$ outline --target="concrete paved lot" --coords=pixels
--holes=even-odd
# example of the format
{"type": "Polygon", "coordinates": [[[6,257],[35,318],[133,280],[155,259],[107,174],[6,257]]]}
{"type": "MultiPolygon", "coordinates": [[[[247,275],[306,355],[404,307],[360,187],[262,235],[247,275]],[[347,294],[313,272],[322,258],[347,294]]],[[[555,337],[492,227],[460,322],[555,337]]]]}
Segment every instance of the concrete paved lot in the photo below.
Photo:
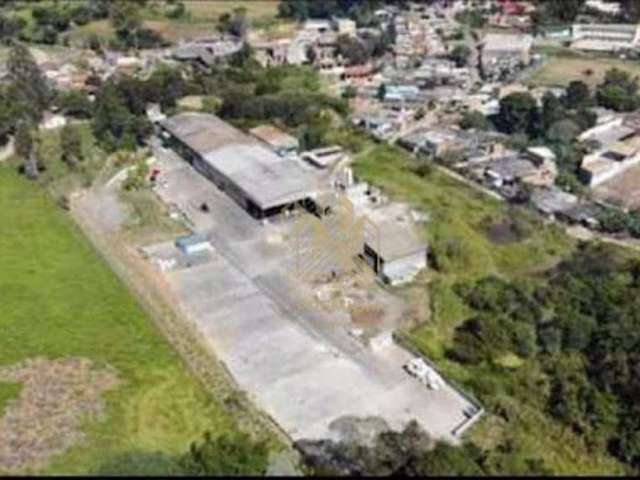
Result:
{"type": "MultiPolygon", "coordinates": [[[[291,244],[286,242],[290,222],[262,225],[254,220],[188,165],[168,154],[160,154],[161,180],[168,183],[157,191],[165,202],[175,204],[189,216],[198,232],[208,233],[215,250],[207,261],[187,268],[181,267],[165,274],[189,316],[196,322],[219,357],[228,367],[239,384],[259,406],[269,413],[294,439],[331,437],[329,426],[333,420],[346,415],[383,417],[393,428],[400,428],[414,417],[434,436],[450,438],[451,431],[466,419],[462,410],[472,405],[448,386],[438,391],[429,390],[402,370],[402,366],[412,356],[394,344],[375,351],[368,349],[348,335],[343,314],[323,311],[304,298],[287,275],[293,260],[291,244]],[[211,211],[205,214],[197,209],[204,200],[211,211]]],[[[171,244],[154,246],[159,256],[176,255],[171,244]]]]}

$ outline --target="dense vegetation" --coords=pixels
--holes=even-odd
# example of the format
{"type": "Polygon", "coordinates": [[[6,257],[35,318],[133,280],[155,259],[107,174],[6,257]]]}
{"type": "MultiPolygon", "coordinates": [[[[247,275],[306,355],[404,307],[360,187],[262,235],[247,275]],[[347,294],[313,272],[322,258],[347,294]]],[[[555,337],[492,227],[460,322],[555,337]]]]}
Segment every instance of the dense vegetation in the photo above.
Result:
{"type": "Polygon", "coordinates": [[[407,4],[406,0],[387,1],[381,0],[370,0],[366,2],[362,2],[358,0],[281,0],[278,7],[279,15],[286,18],[293,18],[297,20],[305,20],[309,18],[318,18],[329,19],[334,17],[346,17],[351,18],[357,22],[359,26],[371,26],[379,23],[374,14],[374,12],[388,3],[393,3],[400,7],[407,4]]]}
{"type": "Polygon", "coordinates": [[[456,447],[443,442],[435,442],[413,420],[401,432],[385,431],[377,434],[371,445],[365,445],[355,441],[342,441],[336,442],[328,440],[297,442],[296,446],[301,451],[306,465],[312,475],[329,476],[345,475],[350,476],[470,476],[512,474],[528,474],[547,475],[553,473],[540,462],[533,459],[526,459],[519,465],[514,460],[518,457],[507,457],[504,452],[484,450],[470,441],[456,447]]]}
{"type": "MultiPolygon", "coordinates": [[[[488,277],[471,284],[458,285],[457,292],[475,313],[456,329],[453,348],[447,354],[460,363],[477,365],[494,362],[508,354],[528,359],[537,363],[549,382],[545,395],[549,414],[566,425],[584,440],[589,449],[598,450],[605,449],[636,471],[640,473],[639,415],[637,398],[640,393],[640,315],[640,264],[637,259],[627,260],[606,247],[584,246],[572,256],[531,284],[511,283],[496,277],[488,277]]],[[[482,379],[477,379],[476,389],[488,393],[482,379]]]]}
{"type": "Polygon", "coordinates": [[[96,135],[107,149],[134,148],[150,133],[150,125],[145,115],[147,102],[158,102],[166,113],[174,113],[177,99],[187,94],[202,96],[212,101],[204,103],[204,109],[217,114],[224,119],[245,125],[268,121],[289,128],[297,129],[300,135],[308,140],[306,145],[313,146],[322,144],[330,123],[331,113],[342,115],[346,113],[347,106],[345,101],[323,92],[323,86],[316,72],[309,67],[286,66],[264,69],[253,61],[249,52],[247,57],[232,59],[230,65],[222,65],[205,70],[195,70],[186,77],[176,70],[164,69],[156,70],[148,80],[125,77],[108,82],[98,90],[93,114],[93,122],[96,135]]]}
{"type": "MultiPolygon", "coordinates": [[[[118,49],[159,47],[168,44],[157,32],[142,25],[141,10],[148,2],[144,0],[129,1],[125,0],[84,0],[78,1],[49,2],[45,1],[23,4],[25,15],[17,15],[7,8],[0,15],[0,38],[15,38],[32,43],[53,44],[69,44],[69,33],[72,29],[86,25],[91,22],[109,19],[116,33],[109,46],[118,49]]],[[[181,9],[177,6],[170,10],[172,16],[180,15],[181,9]]]]}
{"type": "Polygon", "coordinates": [[[526,321],[533,316],[526,311],[513,314],[518,320],[511,321],[510,315],[489,315],[488,325],[498,328],[497,337],[503,348],[492,353],[482,350],[483,343],[478,341],[479,350],[489,359],[475,363],[456,359],[457,337],[469,326],[457,328],[471,318],[481,316],[481,311],[474,311],[463,296],[479,282],[483,285],[485,277],[497,277],[504,286],[505,296],[536,310],[537,303],[530,301],[531,292],[554,272],[557,262],[572,256],[574,243],[555,226],[546,226],[532,213],[520,208],[512,209],[464,186],[433,168],[424,171],[405,152],[385,146],[371,146],[356,157],[355,171],[359,176],[381,187],[394,198],[412,203],[430,213],[431,219],[425,229],[431,252],[431,268],[427,279],[417,281],[414,288],[429,305],[430,315],[420,317],[418,326],[407,333],[409,340],[435,362],[445,375],[476,395],[487,410],[487,415],[468,435],[469,447],[479,453],[469,457],[458,450],[447,456],[448,462],[460,462],[448,467],[452,473],[479,468],[484,473],[521,474],[551,471],[556,474],[622,474],[622,466],[603,448],[587,444],[587,439],[551,414],[549,410],[550,374],[545,372],[538,335],[526,321]],[[477,458],[472,467],[464,466],[470,458],[477,458]]]}

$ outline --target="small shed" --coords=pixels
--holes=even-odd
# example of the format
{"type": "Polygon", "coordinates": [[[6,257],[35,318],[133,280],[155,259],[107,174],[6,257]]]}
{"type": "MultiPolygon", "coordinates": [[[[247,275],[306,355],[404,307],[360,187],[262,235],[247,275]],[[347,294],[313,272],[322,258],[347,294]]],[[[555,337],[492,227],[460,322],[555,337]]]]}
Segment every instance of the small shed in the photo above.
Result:
{"type": "Polygon", "coordinates": [[[205,252],[212,250],[212,246],[207,237],[201,233],[177,238],[174,245],[185,255],[192,255],[205,252]]]}

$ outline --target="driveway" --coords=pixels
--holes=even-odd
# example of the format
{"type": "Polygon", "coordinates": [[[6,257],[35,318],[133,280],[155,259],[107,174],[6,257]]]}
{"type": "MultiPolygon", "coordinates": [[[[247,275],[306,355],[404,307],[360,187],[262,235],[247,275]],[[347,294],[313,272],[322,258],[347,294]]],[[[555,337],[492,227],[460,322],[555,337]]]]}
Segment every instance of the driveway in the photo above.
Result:
{"type": "MultiPolygon", "coordinates": [[[[180,268],[164,273],[186,313],[197,325],[219,358],[225,363],[236,380],[258,406],[271,415],[294,440],[306,438],[331,438],[331,422],[343,416],[381,416],[393,428],[401,428],[412,419],[416,419],[432,436],[454,440],[451,431],[467,420],[462,411],[472,405],[448,385],[437,391],[430,390],[404,372],[401,366],[413,356],[393,343],[375,351],[352,338],[345,327],[347,320],[343,312],[327,311],[315,305],[289,276],[294,258],[289,237],[292,222],[284,221],[263,225],[252,218],[212,184],[171,153],[163,151],[156,154],[164,186],[156,191],[166,203],[177,206],[190,218],[195,230],[208,235],[214,249],[208,260],[188,268],[180,268]],[[206,214],[198,208],[205,201],[210,208],[206,214]]],[[[179,254],[170,243],[153,247],[161,258],[179,254]]]]}

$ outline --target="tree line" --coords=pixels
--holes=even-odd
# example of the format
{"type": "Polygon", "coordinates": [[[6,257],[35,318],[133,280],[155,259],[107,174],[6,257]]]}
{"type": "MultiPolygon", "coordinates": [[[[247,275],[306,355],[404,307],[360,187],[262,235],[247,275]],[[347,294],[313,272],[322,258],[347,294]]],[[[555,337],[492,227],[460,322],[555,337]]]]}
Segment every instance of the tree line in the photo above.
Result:
{"type": "MultiPolygon", "coordinates": [[[[567,260],[534,281],[511,282],[495,277],[488,277],[474,283],[457,285],[456,291],[475,313],[456,330],[453,346],[448,353],[451,359],[462,363],[491,368],[495,361],[507,354],[514,354],[537,367],[544,377],[539,383],[548,383],[549,389],[538,387],[548,413],[582,438],[588,449],[608,452],[629,467],[631,473],[640,474],[640,405],[637,401],[640,387],[640,260],[627,258],[611,247],[584,244],[567,260]]],[[[482,385],[483,379],[475,379],[472,386],[481,397],[490,404],[496,392],[482,385]]]]}

